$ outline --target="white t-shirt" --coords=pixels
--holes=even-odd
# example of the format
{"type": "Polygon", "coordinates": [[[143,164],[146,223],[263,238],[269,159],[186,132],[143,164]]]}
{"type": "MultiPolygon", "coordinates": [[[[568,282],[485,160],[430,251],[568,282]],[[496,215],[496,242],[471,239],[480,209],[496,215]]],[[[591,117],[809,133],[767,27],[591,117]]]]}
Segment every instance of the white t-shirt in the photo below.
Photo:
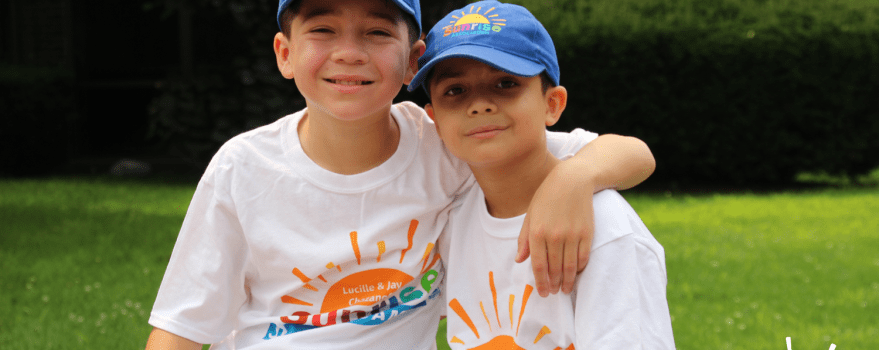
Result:
{"type": "Polygon", "coordinates": [[[517,238],[525,216],[499,220],[488,213],[483,191],[474,185],[462,200],[462,205],[452,210],[448,231],[440,238],[440,253],[446,261],[447,339],[452,349],[469,349],[484,345],[488,348],[509,349],[675,349],[666,295],[667,280],[663,249],[646,228],[636,213],[616,191],[606,190],[594,195],[595,233],[589,262],[586,268],[577,278],[574,292],[568,295],[561,293],[542,298],[536,293],[530,259],[518,265],[514,262],[517,246],[517,238]]]}
{"type": "MultiPolygon", "coordinates": [[[[225,144],[212,159],[195,192],[166,271],[149,321],[151,325],[200,343],[215,343],[212,349],[434,349],[438,317],[444,307],[439,295],[445,271],[434,246],[446,222],[453,199],[475,183],[467,166],[444,149],[432,123],[423,110],[410,102],[394,105],[391,112],[400,129],[400,143],[394,154],[380,166],[356,175],[340,175],[321,168],[303,153],[296,130],[304,111],[289,115],[274,123],[237,136],[225,144]]],[[[581,130],[568,134],[551,134],[550,147],[563,154],[577,151],[596,136],[581,130]]]]}

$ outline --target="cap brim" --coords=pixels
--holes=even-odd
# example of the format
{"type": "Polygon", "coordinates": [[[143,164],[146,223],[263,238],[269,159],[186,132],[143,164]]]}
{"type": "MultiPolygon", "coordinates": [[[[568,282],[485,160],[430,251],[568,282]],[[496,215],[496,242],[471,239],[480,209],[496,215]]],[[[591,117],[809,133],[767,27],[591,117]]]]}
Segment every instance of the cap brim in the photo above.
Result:
{"type": "MultiPolygon", "coordinates": [[[[436,64],[450,58],[469,58],[486,64],[499,70],[513,75],[527,77],[536,76],[545,70],[544,66],[521,57],[492,48],[479,45],[466,44],[462,44],[446,49],[440,54],[434,57],[423,66],[413,78],[407,88],[411,92],[423,84],[429,73],[436,64]]],[[[426,85],[424,90],[427,91],[426,85]]]]}

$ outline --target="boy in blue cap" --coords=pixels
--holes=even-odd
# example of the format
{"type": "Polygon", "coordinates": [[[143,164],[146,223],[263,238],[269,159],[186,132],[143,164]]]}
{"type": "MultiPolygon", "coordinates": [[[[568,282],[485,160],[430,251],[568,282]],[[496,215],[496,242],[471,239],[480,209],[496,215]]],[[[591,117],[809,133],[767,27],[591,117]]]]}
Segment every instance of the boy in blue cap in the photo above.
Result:
{"type": "Polygon", "coordinates": [[[548,174],[563,161],[547,148],[547,126],[555,124],[565,107],[568,93],[559,83],[559,69],[553,42],[543,26],[523,7],[484,0],[450,13],[427,34],[427,50],[419,61],[421,68],[409,86],[411,90],[423,85],[432,101],[425,108],[447,148],[469,165],[478,183],[463,195],[461,206],[452,210],[446,232],[441,236],[439,249],[446,266],[445,298],[448,302],[447,340],[453,349],[675,349],[666,295],[667,281],[663,248],[650,233],[636,213],[617,192],[608,189],[593,196],[595,228],[589,263],[579,276],[572,295],[555,294],[543,299],[530,297],[536,283],[528,267],[511,263],[517,248],[516,239],[530,201],[548,174]]]}
{"type": "MultiPolygon", "coordinates": [[[[275,36],[274,47],[281,74],[294,81],[307,102],[307,109],[240,135],[227,142],[212,159],[192,199],[149,320],[154,327],[147,348],[198,348],[200,343],[213,343],[216,349],[433,349],[439,313],[445,308],[439,297],[445,270],[435,246],[456,197],[474,184],[467,165],[446,152],[423,110],[411,103],[391,104],[402,84],[408,83],[417,71],[417,59],[425,49],[420,37],[420,10],[417,0],[382,0],[280,1],[278,19],[281,32],[275,36]]],[[[592,189],[615,185],[623,187],[641,182],[652,170],[652,157],[640,141],[627,138],[596,137],[581,130],[571,134],[551,134],[550,147],[563,156],[584,147],[583,158],[610,157],[608,164],[587,167],[574,162],[546,187],[543,199],[535,199],[532,223],[541,229],[536,244],[531,244],[532,255],[541,254],[557,277],[563,255],[569,265],[564,276],[572,276],[580,257],[589,252],[578,247],[592,242],[581,233],[591,230],[592,221],[584,220],[579,208],[591,205],[592,189]]]]}

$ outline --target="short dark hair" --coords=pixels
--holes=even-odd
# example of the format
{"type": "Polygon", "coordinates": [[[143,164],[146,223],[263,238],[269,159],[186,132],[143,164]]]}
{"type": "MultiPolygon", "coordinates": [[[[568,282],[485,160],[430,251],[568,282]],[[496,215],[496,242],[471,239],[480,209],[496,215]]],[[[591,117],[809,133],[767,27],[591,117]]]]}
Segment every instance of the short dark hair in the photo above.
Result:
{"type": "Polygon", "coordinates": [[[554,84],[546,71],[542,71],[540,75],[542,92],[545,94],[548,90],[551,87],[555,87],[556,85],[554,84]]]}
{"type": "MultiPolygon", "coordinates": [[[[281,19],[282,32],[288,39],[291,34],[291,26],[292,22],[298,14],[301,6],[301,0],[297,0],[292,2],[282,11],[281,19]]],[[[420,39],[419,33],[420,29],[415,18],[411,15],[400,10],[396,4],[391,3],[387,0],[384,1],[398,10],[402,15],[407,26],[410,45],[413,44],[420,39]]]]}

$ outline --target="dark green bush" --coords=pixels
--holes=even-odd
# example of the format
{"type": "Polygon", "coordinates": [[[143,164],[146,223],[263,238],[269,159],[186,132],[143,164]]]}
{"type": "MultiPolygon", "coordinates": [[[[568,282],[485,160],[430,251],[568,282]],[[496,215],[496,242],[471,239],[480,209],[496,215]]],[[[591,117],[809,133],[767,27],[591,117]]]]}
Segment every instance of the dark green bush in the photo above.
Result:
{"type": "Polygon", "coordinates": [[[720,41],[713,46],[693,48],[692,43],[698,33],[668,33],[661,35],[648,35],[633,41],[606,39],[595,45],[577,48],[562,60],[563,83],[574,95],[559,128],[583,127],[597,131],[635,135],[646,141],[654,151],[660,168],[655,177],[666,181],[728,183],[777,183],[791,181],[798,171],[816,171],[841,174],[863,174],[879,165],[879,144],[875,137],[879,132],[879,56],[856,51],[856,43],[879,39],[879,35],[853,34],[777,42],[758,38],[720,41]]]}
{"type": "Polygon", "coordinates": [[[20,66],[0,65],[0,176],[26,176],[45,175],[65,167],[68,155],[69,131],[76,117],[72,78],[70,73],[51,69],[39,69],[20,66]]]}
{"type": "Polygon", "coordinates": [[[149,137],[158,141],[159,145],[169,154],[196,164],[205,165],[224,142],[242,132],[270,123],[287,114],[304,107],[304,102],[292,82],[284,81],[271,62],[264,59],[255,59],[253,65],[236,67],[233,75],[223,71],[208,72],[191,79],[170,79],[159,88],[160,94],[149,106],[150,120],[149,137]]]}
{"type": "Polygon", "coordinates": [[[568,109],[558,127],[564,129],[582,127],[590,130],[635,135],[650,144],[659,165],[653,180],[667,183],[754,184],[780,184],[792,182],[797,172],[810,171],[854,175],[863,174],[879,165],[879,84],[879,3],[856,2],[843,3],[728,0],[656,1],[523,1],[553,34],[560,57],[563,83],[571,94],[568,109]]]}
{"type": "Polygon", "coordinates": [[[224,142],[237,134],[268,123],[304,107],[304,101],[297,91],[293,82],[286,80],[278,73],[271,44],[278,27],[274,20],[278,1],[268,0],[241,1],[237,0],[172,0],[149,2],[145,7],[151,12],[157,7],[168,15],[176,15],[182,6],[190,6],[197,15],[193,20],[195,24],[193,49],[196,53],[194,70],[189,76],[177,75],[168,77],[158,89],[159,94],[149,106],[149,138],[157,143],[164,152],[194,164],[205,165],[224,142]]]}

